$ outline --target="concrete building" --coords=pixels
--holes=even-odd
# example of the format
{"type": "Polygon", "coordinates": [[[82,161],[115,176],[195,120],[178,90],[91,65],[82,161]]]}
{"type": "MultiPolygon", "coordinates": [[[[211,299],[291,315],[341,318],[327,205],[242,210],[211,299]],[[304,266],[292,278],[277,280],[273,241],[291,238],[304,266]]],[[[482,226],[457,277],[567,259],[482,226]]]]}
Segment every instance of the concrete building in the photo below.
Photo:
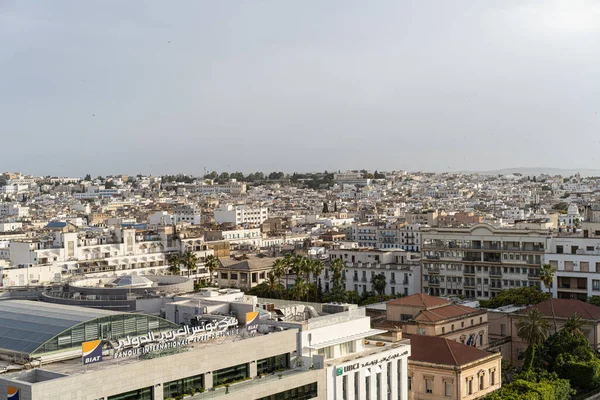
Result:
{"type": "Polygon", "coordinates": [[[486,224],[480,224],[467,228],[421,228],[422,240],[422,292],[438,296],[462,296],[467,298],[486,299],[493,297],[501,290],[511,288],[541,286],[539,278],[539,269],[544,261],[544,254],[548,246],[548,231],[533,229],[499,229],[486,224]]]}
{"type": "Polygon", "coordinates": [[[348,171],[344,172],[340,172],[334,173],[334,182],[340,185],[365,186],[367,186],[371,183],[371,179],[364,178],[360,172],[355,172],[348,171]]]}
{"type": "Polygon", "coordinates": [[[405,214],[406,222],[409,224],[414,224],[427,225],[432,227],[437,226],[438,222],[438,216],[439,214],[437,210],[426,210],[419,212],[408,212],[405,214]]]}
{"type": "Polygon", "coordinates": [[[0,218],[12,217],[21,218],[29,216],[29,207],[25,207],[18,203],[4,202],[0,202],[0,218]]]}
{"type": "MultiPolygon", "coordinates": [[[[395,295],[411,295],[420,291],[420,263],[418,257],[413,258],[411,254],[401,250],[385,250],[360,248],[358,249],[334,249],[329,251],[330,260],[341,259],[345,266],[345,278],[346,290],[353,290],[360,294],[366,292],[373,291],[371,280],[375,275],[383,274],[386,278],[387,285],[384,294],[395,295]]],[[[325,291],[329,290],[330,275],[326,269],[322,276],[325,291]]]]}
{"type": "Polygon", "coordinates": [[[225,204],[227,205],[222,205],[215,209],[214,214],[214,219],[216,223],[230,223],[236,225],[261,225],[268,217],[268,207],[254,207],[246,205],[237,205],[225,204]]]}
{"type": "MultiPolygon", "coordinates": [[[[61,349],[61,362],[32,360],[27,369],[10,364],[10,373],[0,373],[0,393],[15,393],[23,400],[89,400],[102,398],[108,400],[160,400],[182,396],[192,399],[229,399],[268,400],[284,398],[333,400],[390,398],[408,400],[408,359],[412,353],[408,341],[398,340],[390,342],[376,341],[383,331],[372,328],[363,308],[330,315],[280,321],[281,317],[257,307],[256,298],[243,296],[229,301],[193,297],[168,304],[167,314],[173,318],[180,318],[182,325],[149,316],[98,311],[98,315],[83,316],[89,309],[68,308],[77,318],[67,319],[64,306],[45,305],[45,316],[26,308],[34,316],[21,326],[25,329],[41,331],[45,318],[63,316],[69,337],[40,338],[44,349],[54,340],[61,349]],[[146,324],[122,324],[123,318],[146,320],[146,324]],[[95,334],[87,334],[87,325],[99,327],[95,334]],[[75,339],[73,333],[84,328],[86,332],[75,339]],[[91,352],[83,353],[91,345],[91,352]]],[[[0,315],[0,332],[5,332],[9,322],[0,315]]],[[[15,348],[26,340],[15,341],[15,348]]]]}
{"type": "Polygon", "coordinates": [[[198,193],[205,195],[225,194],[238,195],[246,193],[246,184],[242,182],[237,182],[234,180],[226,183],[220,184],[208,184],[202,183],[194,190],[198,193]]]}
{"type": "Polygon", "coordinates": [[[185,204],[186,205],[180,205],[176,207],[174,213],[173,217],[173,221],[178,224],[183,223],[188,223],[194,225],[201,225],[201,209],[197,206],[185,204]]]}

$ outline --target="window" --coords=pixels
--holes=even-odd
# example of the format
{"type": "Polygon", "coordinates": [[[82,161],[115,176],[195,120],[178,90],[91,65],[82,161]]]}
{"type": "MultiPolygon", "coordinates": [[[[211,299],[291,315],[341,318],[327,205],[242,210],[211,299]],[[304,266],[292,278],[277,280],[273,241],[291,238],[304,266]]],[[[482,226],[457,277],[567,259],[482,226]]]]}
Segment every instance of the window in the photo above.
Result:
{"type": "Polygon", "coordinates": [[[347,388],[348,382],[348,375],[344,375],[342,378],[342,400],[348,400],[347,388]]]}
{"type": "Polygon", "coordinates": [[[481,374],[479,377],[479,390],[483,390],[484,388],[484,374],[481,374]]]}
{"type": "Polygon", "coordinates": [[[408,390],[411,391],[412,389],[412,377],[410,376],[408,376],[408,390]]]}
{"type": "Polygon", "coordinates": [[[108,397],[108,400],[151,400],[154,398],[153,387],[148,387],[140,389],[108,397]]]}
{"type": "Polygon", "coordinates": [[[454,331],[454,324],[452,324],[451,327],[451,331],[454,331]]]}
{"type": "Polygon", "coordinates": [[[239,365],[230,367],[219,370],[213,372],[213,385],[215,386],[232,382],[244,379],[248,377],[248,364],[241,364],[239,365]]]}
{"type": "Polygon", "coordinates": [[[371,377],[370,376],[365,376],[365,384],[366,400],[370,400],[371,399],[370,392],[371,389],[370,384],[371,377]]]}
{"type": "Polygon", "coordinates": [[[191,393],[194,391],[191,389],[196,389],[203,388],[204,384],[203,375],[194,376],[169,382],[165,382],[163,385],[163,397],[166,398],[176,397],[180,393],[191,393]]]}
{"type": "Polygon", "coordinates": [[[563,254],[564,250],[563,246],[561,245],[557,245],[556,248],[556,253],[559,254],[563,254]]]}
{"type": "Polygon", "coordinates": [[[595,291],[600,291],[600,280],[592,280],[592,290],[595,291]]]}
{"type": "Polygon", "coordinates": [[[426,393],[430,394],[433,393],[433,379],[431,378],[426,378],[425,381],[425,389],[426,393]]]}
{"type": "Polygon", "coordinates": [[[381,386],[381,373],[377,373],[376,376],[376,399],[379,400],[380,400],[381,386]]]}
{"type": "Polygon", "coordinates": [[[494,370],[490,370],[489,372],[490,376],[490,385],[495,385],[495,372],[494,370]]]}
{"type": "Polygon", "coordinates": [[[425,328],[418,328],[418,334],[421,335],[425,335],[425,328]]]}
{"type": "Polygon", "coordinates": [[[260,398],[256,400],[268,400],[291,399],[305,400],[315,398],[318,396],[317,383],[313,383],[287,390],[271,395],[260,398]]]}
{"type": "Polygon", "coordinates": [[[444,385],[444,395],[447,397],[452,397],[452,391],[453,393],[452,387],[452,383],[448,382],[445,382],[444,385]]]}
{"type": "Polygon", "coordinates": [[[446,333],[445,332],[445,327],[442,327],[442,334],[446,333]]]}
{"type": "Polygon", "coordinates": [[[467,378],[466,385],[467,383],[467,394],[471,395],[473,393],[472,386],[472,378],[467,378]]]}
{"type": "Polygon", "coordinates": [[[282,354],[282,355],[261,359],[257,361],[257,375],[269,373],[274,372],[278,370],[285,369],[289,368],[289,359],[288,354],[282,354]]]}
{"type": "Polygon", "coordinates": [[[358,395],[359,391],[359,381],[360,377],[359,376],[359,372],[355,372],[354,375],[354,387],[355,399],[358,395]]]}

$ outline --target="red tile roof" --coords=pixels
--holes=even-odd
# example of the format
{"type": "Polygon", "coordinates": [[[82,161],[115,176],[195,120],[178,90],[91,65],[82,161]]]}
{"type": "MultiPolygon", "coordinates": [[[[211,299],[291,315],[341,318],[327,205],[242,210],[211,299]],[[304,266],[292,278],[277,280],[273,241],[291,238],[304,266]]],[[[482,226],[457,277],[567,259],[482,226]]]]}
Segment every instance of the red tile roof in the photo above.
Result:
{"type": "Polygon", "coordinates": [[[428,308],[432,308],[442,306],[447,304],[451,304],[451,301],[443,299],[437,297],[422,293],[418,293],[413,295],[394,300],[387,303],[388,305],[401,306],[412,306],[428,308]]]}
{"type": "Polygon", "coordinates": [[[447,339],[439,337],[431,336],[414,335],[410,337],[411,347],[411,355],[408,361],[415,361],[431,363],[441,365],[445,365],[460,366],[486,358],[493,354],[495,354],[469,346],[447,339]]]}
{"type": "Polygon", "coordinates": [[[465,316],[469,314],[480,313],[484,314],[484,311],[473,308],[457,304],[452,304],[440,307],[429,310],[424,310],[419,313],[414,319],[415,321],[422,322],[437,322],[451,318],[461,316],[465,316]]]}
{"type": "Polygon", "coordinates": [[[600,307],[579,300],[563,299],[549,299],[547,300],[519,311],[519,314],[527,313],[527,311],[533,308],[537,309],[543,314],[550,317],[554,314],[557,318],[569,318],[575,313],[579,314],[584,320],[600,320],[600,307]]]}

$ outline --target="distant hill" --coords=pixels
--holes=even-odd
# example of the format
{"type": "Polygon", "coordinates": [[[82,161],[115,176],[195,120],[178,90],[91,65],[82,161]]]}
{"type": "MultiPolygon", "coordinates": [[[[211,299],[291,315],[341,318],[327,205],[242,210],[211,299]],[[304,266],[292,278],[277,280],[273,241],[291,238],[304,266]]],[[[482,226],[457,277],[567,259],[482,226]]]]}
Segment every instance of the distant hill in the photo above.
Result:
{"type": "Polygon", "coordinates": [[[582,176],[600,176],[600,169],[566,169],[546,167],[548,168],[540,167],[519,167],[517,168],[509,168],[496,170],[482,171],[459,171],[463,173],[476,173],[486,175],[498,175],[500,174],[505,175],[517,173],[524,175],[535,175],[546,174],[553,175],[570,176],[578,173],[582,176]]]}

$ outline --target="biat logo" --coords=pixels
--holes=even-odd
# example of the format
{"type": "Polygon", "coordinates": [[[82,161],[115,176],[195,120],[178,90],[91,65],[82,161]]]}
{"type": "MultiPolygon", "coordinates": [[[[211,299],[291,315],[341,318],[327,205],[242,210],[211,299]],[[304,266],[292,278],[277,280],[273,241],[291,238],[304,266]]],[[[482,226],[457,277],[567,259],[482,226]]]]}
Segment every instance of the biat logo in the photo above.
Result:
{"type": "Polygon", "coordinates": [[[82,360],[84,365],[95,363],[102,361],[102,340],[91,341],[82,343],[82,360]]]}
{"type": "Polygon", "coordinates": [[[258,329],[259,317],[258,319],[259,313],[260,312],[247,312],[246,315],[246,327],[247,331],[252,332],[257,330],[258,329]]]}
{"type": "Polygon", "coordinates": [[[20,399],[19,388],[8,386],[7,389],[7,399],[10,400],[18,400],[20,399]]]}

